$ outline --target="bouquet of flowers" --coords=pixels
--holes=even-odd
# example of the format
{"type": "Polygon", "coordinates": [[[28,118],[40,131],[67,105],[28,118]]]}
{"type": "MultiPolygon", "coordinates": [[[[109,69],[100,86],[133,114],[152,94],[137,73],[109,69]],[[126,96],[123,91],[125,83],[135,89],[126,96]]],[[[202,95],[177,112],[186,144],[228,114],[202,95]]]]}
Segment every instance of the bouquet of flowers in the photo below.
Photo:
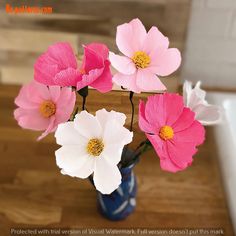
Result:
{"type": "Polygon", "coordinates": [[[203,125],[207,125],[217,123],[220,117],[220,111],[218,107],[208,104],[205,99],[206,93],[200,87],[200,81],[193,89],[191,83],[187,81],[184,83],[183,96],[167,92],[165,85],[159,80],[158,76],[167,76],[177,70],[181,62],[181,56],[179,50],[175,48],[169,48],[169,40],[154,26],[147,32],[141,21],[135,18],[130,22],[117,26],[116,43],[122,55],[117,55],[110,51],[106,45],[101,43],[94,43],[83,45],[84,51],[82,63],[78,65],[76,56],[69,43],[61,42],[49,46],[48,50],[39,57],[34,66],[34,80],[28,84],[23,86],[15,100],[15,104],[19,107],[14,111],[14,116],[21,128],[43,131],[38,141],[50,133],[55,132],[56,143],[62,146],[55,152],[56,162],[63,175],[84,179],[88,178],[97,191],[97,199],[100,212],[106,217],[112,220],[119,220],[125,218],[134,210],[136,203],[137,184],[133,169],[143,152],[149,147],[154,148],[160,160],[160,166],[162,170],[172,172],[182,171],[191,165],[198,146],[204,142],[205,132],[203,125]],[[126,115],[116,111],[99,110],[94,114],[89,113],[86,107],[89,86],[104,94],[112,89],[113,82],[129,92],[129,97],[132,108],[132,115],[129,129],[124,127],[126,115]],[[149,96],[146,101],[139,101],[139,108],[138,123],[141,130],[145,133],[146,137],[134,150],[129,149],[128,144],[133,140],[133,128],[134,106],[132,99],[135,93],[140,93],[146,91],[159,91],[155,95],[149,96]],[[82,104],[81,109],[75,106],[76,94],[82,98],[82,104]],[[112,75],[110,67],[112,65],[118,72],[112,75]]]}

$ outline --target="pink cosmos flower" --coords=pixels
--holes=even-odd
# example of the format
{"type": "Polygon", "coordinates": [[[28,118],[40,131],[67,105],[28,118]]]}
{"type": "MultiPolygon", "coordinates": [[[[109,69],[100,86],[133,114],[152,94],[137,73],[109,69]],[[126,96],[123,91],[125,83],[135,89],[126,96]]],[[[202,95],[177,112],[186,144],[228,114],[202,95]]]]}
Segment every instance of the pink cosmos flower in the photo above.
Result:
{"type": "Polygon", "coordinates": [[[108,59],[108,55],[109,51],[106,45],[98,43],[92,43],[84,46],[84,56],[81,67],[77,65],[77,60],[71,47],[68,43],[61,42],[50,46],[47,51],[38,58],[34,66],[34,79],[37,81],[46,85],[73,86],[79,90],[84,87],[89,85],[94,88],[103,93],[110,91],[112,88],[112,77],[110,69],[110,62],[108,59]]]}
{"type": "Polygon", "coordinates": [[[23,86],[15,100],[15,104],[19,107],[14,111],[14,116],[18,123],[22,128],[35,130],[40,131],[44,131],[42,135],[37,139],[39,140],[46,136],[49,133],[54,132],[59,124],[68,121],[73,110],[75,103],[76,98],[75,93],[71,88],[63,87],[65,88],[60,88],[60,86],[50,86],[48,87],[35,81],[33,81],[28,84],[23,86]]]}
{"type": "Polygon", "coordinates": [[[116,43],[119,49],[125,56],[114,55],[111,51],[109,58],[113,67],[118,70],[119,73],[115,74],[112,80],[117,84],[129,89],[131,91],[138,93],[142,91],[159,90],[165,90],[166,88],[156,76],[166,76],[174,72],[180,66],[181,60],[181,56],[179,50],[175,48],[168,48],[169,44],[169,40],[159,31],[157,27],[152,27],[147,33],[145,28],[139,19],[135,19],[130,22],[117,26],[116,43]]]}
{"type": "Polygon", "coordinates": [[[198,121],[194,119],[195,113],[188,108],[184,107],[182,96],[175,94],[164,93],[166,94],[150,96],[146,104],[142,101],[140,101],[139,108],[139,126],[141,130],[145,132],[147,137],[152,144],[157,154],[159,155],[161,168],[166,171],[175,172],[183,170],[189,166],[193,161],[192,157],[197,151],[196,146],[197,146],[203,143],[205,135],[205,131],[202,125],[198,121]]]}

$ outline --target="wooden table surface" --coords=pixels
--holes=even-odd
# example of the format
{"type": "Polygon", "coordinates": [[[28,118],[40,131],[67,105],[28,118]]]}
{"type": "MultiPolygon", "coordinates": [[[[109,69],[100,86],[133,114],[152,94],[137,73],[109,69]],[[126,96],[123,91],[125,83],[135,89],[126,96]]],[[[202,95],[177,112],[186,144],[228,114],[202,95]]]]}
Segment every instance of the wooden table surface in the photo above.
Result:
{"type": "MultiPolygon", "coordinates": [[[[41,142],[35,142],[38,133],[20,129],[14,120],[12,114],[15,107],[13,101],[20,87],[0,85],[0,236],[9,235],[10,228],[67,228],[71,229],[94,228],[112,228],[123,229],[131,228],[135,229],[142,228],[163,229],[194,228],[198,229],[207,228],[220,228],[224,230],[226,235],[233,235],[232,228],[227,208],[219,171],[216,148],[213,136],[212,128],[207,128],[207,139],[196,156],[192,166],[184,172],[173,174],[161,171],[158,158],[152,150],[142,156],[141,161],[135,170],[138,180],[138,194],[136,211],[124,221],[116,222],[111,222],[101,217],[96,208],[96,193],[88,181],[61,175],[55,161],[54,151],[58,148],[52,135],[46,138],[41,142]]],[[[127,92],[111,92],[104,95],[91,90],[88,99],[87,108],[92,112],[103,107],[130,114],[130,109],[127,92]]],[[[133,146],[143,139],[144,135],[140,131],[135,123],[135,139],[133,146]]],[[[140,97],[144,97],[147,95],[135,96],[136,109],[140,97]]],[[[171,234],[175,236],[184,234],[171,234]]],[[[204,235],[197,233],[193,235],[204,235]]]]}

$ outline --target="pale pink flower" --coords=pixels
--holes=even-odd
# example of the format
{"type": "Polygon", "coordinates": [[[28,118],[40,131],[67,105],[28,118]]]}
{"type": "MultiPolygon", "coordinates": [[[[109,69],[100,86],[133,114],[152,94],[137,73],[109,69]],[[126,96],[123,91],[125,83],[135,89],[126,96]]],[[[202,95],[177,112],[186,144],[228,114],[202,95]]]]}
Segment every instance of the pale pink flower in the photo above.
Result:
{"type": "Polygon", "coordinates": [[[139,19],[134,19],[130,22],[117,26],[116,43],[119,49],[125,56],[120,56],[110,52],[109,58],[114,68],[118,70],[119,73],[115,74],[113,78],[114,83],[129,89],[131,91],[136,92],[156,90],[165,90],[166,88],[161,82],[157,76],[167,76],[177,70],[181,62],[181,56],[179,50],[175,48],[169,48],[169,40],[157,29],[159,28],[153,26],[147,33],[145,28],[139,19]]]}
{"type": "Polygon", "coordinates": [[[197,82],[194,88],[192,88],[192,83],[188,81],[185,81],[183,87],[183,95],[185,106],[190,108],[194,113],[195,111],[195,119],[199,121],[201,124],[206,125],[213,125],[217,124],[221,122],[223,112],[220,106],[209,104],[206,99],[206,91],[200,88],[201,82],[202,81],[197,82]]]}
{"type": "Polygon", "coordinates": [[[183,170],[193,163],[192,157],[197,151],[196,146],[203,144],[205,133],[204,127],[194,118],[195,116],[194,112],[184,106],[183,97],[176,94],[165,93],[161,95],[149,96],[146,104],[142,101],[140,101],[139,108],[139,126],[141,130],[145,132],[147,137],[152,144],[157,154],[159,155],[161,168],[166,171],[175,172],[183,170]]]}
{"type": "Polygon", "coordinates": [[[90,86],[94,88],[103,93],[110,91],[112,88],[112,77],[110,69],[110,61],[108,60],[108,56],[109,50],[105,44],[97,43],[92,43],[84,46],[84,55],[82,63],[80,66],[78,66],[76,57],[71,47],[68,43],[57,43],[50,46],[47,51],[40,56],[37,60],[34,66],[34,79],[37,81],[46,85],[72,86],[77,88],[79,90],[86,86],[90,86]]]}
{"type": "Polygon", "coordinates": [[[58,86],[50,86],[48,87],[35,81],[33,81],[28,84],[23,86],[15,100],[15,104],[19,107],[14,111],[14,116],[18,123],[22,128],[34,130],[39,131],[44,131],[38,139],[39,140],[46,136],[49,133],[54,132],[59,124],[68,121],[73,110],[75,103],[76,98],[75,93],[72,89],[67,87],[61,88],[58,86]]]}

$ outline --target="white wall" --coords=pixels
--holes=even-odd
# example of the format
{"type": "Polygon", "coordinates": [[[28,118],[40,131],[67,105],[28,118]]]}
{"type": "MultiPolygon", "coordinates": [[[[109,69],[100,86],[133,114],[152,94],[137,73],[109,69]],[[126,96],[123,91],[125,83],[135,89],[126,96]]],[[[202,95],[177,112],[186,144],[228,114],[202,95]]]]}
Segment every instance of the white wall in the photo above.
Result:
{"type": "Polygon", "coordinates": [[[201,80],[203,81],[203,86],[208,87],[224,89],[236,89],[236,0],[191,0],[192,4],[191,8],[187,39],[182,71],[182,80],[188,79],[194,82],[201,80]]]}

